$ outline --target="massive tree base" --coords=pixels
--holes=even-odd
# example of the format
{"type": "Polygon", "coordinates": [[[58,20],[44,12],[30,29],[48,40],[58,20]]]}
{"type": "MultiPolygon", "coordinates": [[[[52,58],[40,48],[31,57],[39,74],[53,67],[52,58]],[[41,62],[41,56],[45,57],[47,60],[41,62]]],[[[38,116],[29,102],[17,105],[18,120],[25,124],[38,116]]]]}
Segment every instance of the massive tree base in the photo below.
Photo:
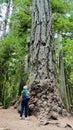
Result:
{"type": "Polygon", "coordinates": [[[66,113],[66,111],[63,103],[61,99],[58,91],[57,90],[56,86],[52,87],[51,87],[50,83],[53,83],[53,81],[48,81],[50,80],[46,79],[42,81],[41,80],[38,84],[38,82],[34,82],[31,87],[31,98],[30,102],[29,107],[33,114],[37,116],[40,120],[40,121],[44,122],[42,121],[48,121],[50,119],[58,119],[58,116],[61,115],[65,115],[66,113]]]}

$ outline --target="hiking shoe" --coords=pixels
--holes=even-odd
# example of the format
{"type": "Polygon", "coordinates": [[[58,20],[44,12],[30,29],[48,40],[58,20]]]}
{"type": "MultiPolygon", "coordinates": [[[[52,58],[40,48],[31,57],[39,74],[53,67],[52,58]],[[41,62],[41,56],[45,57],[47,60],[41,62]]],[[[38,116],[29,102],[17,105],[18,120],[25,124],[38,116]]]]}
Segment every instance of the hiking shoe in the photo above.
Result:
{"type": "Polygon", "coordinates": [[[18,119],[22,120],[24,118],[21,117],[18,119]]]}
{"type": "Polygon", "coordinates": [[[29,117],[26,117],[25,120],[29,120],[29,117]]]}

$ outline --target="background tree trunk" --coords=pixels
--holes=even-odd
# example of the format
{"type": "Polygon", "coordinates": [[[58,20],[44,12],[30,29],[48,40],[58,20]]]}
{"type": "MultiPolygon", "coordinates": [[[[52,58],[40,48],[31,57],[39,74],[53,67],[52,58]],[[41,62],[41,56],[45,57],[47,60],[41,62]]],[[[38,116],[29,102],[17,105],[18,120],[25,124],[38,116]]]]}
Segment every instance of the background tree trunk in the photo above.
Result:
{"type": "Polygon", "coordinates": [[[59,57],[58,60],[59,68],[59,72],[60,86],[60,91],[62,100],[65,105],[66,108],[69,112],[69,103],[68,102],[67,93],[65,81],[64,67],[63,55],[62,48],[62,42],[61,44],[62,40],[62,36],[60,32],[58,32],[58,53],[59,57]]]}
{"type": "Polygon", "coordinates": [[[53,37],[52,20],[52,16],[51,12],[50,1],[48,0],[33,0],[32,4],[32,40],[30,45],[29,60],[29,84],[33,84],[31,86],[31,101],[30,110],[32,107],[33,112],[38,115],[41,119],[44,118],[48,119],[48,118],[52,117],[53,118],[57,118],[57,114],[59,113],[62,114],[64,106],[62,102],[59,94],[56,87],[56,82],[55,65],[55,51],[53,41],[53,37]]]}
{"type": "Polygon", "coordinates": [[[60,81],[60,89],[61,97],[63,101],[63,102],[65,105],[67,110],[69,111],[69,105],[67,96],[67,92],[65,82],[64,68],[63,58],[63,54],[62,50],[60,50],[59,55],[59,67],[60,81]]]}

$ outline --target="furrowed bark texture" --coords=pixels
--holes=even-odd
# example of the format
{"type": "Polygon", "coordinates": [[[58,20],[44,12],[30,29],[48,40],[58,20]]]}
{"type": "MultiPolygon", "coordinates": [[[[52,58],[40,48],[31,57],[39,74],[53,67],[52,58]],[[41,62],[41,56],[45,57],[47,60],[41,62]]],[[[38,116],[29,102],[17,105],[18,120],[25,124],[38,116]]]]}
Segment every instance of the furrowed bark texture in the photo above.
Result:
{"type": "Polygon", "coordinates": [[[52,21],[52,18],[50,4],[49,0],[33,0],[32,4],[32,40],[30,45],[29,62],[29,83],[32,84],[31,87],[31,98],[30,109],[41,118],[45,118],[47,119],[51,117],[55,118],[58,113],[62,114],[62,111],[64,107],[61,100],[56,87],[56,83],[55,68],[55,53],[53,41],[52,21]]]}

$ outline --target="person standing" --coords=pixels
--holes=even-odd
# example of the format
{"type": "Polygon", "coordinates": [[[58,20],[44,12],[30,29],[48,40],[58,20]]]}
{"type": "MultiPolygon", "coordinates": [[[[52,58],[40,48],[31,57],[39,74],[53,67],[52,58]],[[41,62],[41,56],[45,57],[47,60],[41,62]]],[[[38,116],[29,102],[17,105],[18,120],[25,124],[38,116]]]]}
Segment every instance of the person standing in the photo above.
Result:
{"type": "Polygon", "coordinates": [[[22,92],[21,93],[21,106],[20,115],[20,119],[23,119],[22,115],[23,117],[23,113],[24,113],[25,117],[25,119],[29,119],[28,116],[28,103],[30,99],[30,93],[27,85],[26,84],[23,88],[22,92]]]}

